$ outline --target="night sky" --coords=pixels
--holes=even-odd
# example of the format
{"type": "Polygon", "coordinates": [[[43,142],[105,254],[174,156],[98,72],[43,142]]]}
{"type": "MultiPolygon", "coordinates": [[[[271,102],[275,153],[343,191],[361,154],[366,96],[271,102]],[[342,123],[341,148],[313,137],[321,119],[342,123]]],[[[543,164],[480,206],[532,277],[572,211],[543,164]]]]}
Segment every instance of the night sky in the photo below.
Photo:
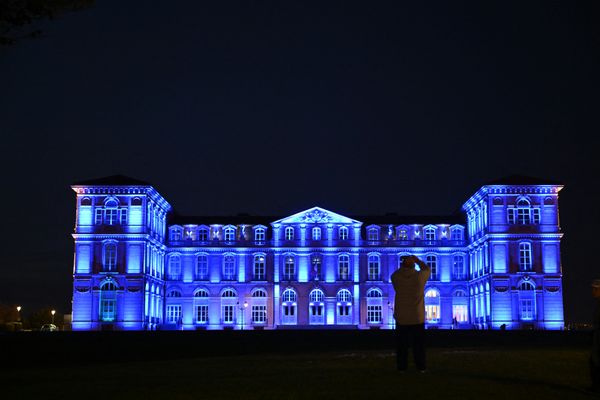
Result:
{"type": "Polygon", "coordinates": [[[290,2],[136,2],[98,1],[94,7],[42,23],[43,36],[0,49],[0,121],[3,225],[0,270],[0,303],[21,304],[25,310],[48,305],[65,314],[70,312],[75,194],[69,187],[72,182],[121,173],[153,184],[179,213],[193,215],[288,215],[316,205],[347,215],[380,215],[390,211],[403,215],[446,215],[455,212],[483,183],[514,173],[563,182],[559,200],[562,227],[565,316],[567,322],[591,321],[590,279],[600,274],[595,251],[598,223],[598,151],[591,138],[599,133],[600,31],[598,2],[442,2],[290,2]]]}

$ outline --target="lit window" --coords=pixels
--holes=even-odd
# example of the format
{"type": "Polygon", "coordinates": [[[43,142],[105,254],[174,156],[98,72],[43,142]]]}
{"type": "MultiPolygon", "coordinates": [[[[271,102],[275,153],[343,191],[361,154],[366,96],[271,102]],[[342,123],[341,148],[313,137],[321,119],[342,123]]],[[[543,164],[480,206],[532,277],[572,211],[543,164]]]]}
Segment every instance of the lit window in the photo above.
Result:
{"type": "Polygon", "coordinates": [[[408,233],[407,229],[399,229],[397,232],[397,239],[400,240],[408,240],[408,233]]]}
{"type": "Polygon", "coordinates": [[[348,228],[343,226],[339,228],[339,240],[347,240],[348,238],[348,228]]]}
{"type": "Polygon", "coordinates": [[[379,255],[375,254],[372,254],[368,256],[368,280],[372,281],[375,280],[380,280],[380,260],[379,255]]]}
{"type": "Polygon", "coordinates": [[[100,290],[100,304],[99,308],[100,314],[100,320],[104,322],[111,322],[115,320],[116,314],[116,285],[111,281],[107,281],[101,285],[100,290]]]}
{"type": "Polygon", "coordinates": [[[519,257],[520,271],[532,271],[532,263],[531,244],[526,242],[519,244],[519,257]]]}
{"type": "Polygon", "coordinates": [[[294,228],[292,227],[286,227],[285,230],[285,239],[289,241],[294,240],[294,228]]]}
{"type": "Polygon", "coordinates": [[[321,228],[319,227],[314,227],[312,230],[312,239],[315,240],[321,240],[321,228]]]}
{"type": "Polygon", "coordinates": [[[430,241],[434,241],[436,238],[436,233],[435,228],[429,227],[425,229],[425,240],[430,241]]]}
{"type": "Polygon", "coordinates": [[[438,291],[434,289],[430,289],[425,292],[425,306],[426,322],[431,323],[435,323],[439,322],[440,316],[440,295],[438,291]]]}
{"type": "Polygon", "coordinates": [[[340,255],[338,258],[338,279],[341,280],[348,280],[349,278],[349,256],[344,254],[345,255],[340,255]]]}
{"type": "Polygon", "coordinates": [[[259,280],[261,281],[266,279],[265,268],[265,255],[263,254],[258,254],[254,256],[254,260],[253,271],[254,280],[259,280]]]}
{"type": "Polygon", "coordinates": [[[468,322],[468,306],[465,304],[453,304],[453,319],[457,322],[459,323],[463,323],[468,322]]]}
{"type": "Polygon", "coordinates": [[[234,241],[235,237],[235,229],[231,227],[227,227],[224,231],[224,239],[225,241],[230,242],[234,241]]]}

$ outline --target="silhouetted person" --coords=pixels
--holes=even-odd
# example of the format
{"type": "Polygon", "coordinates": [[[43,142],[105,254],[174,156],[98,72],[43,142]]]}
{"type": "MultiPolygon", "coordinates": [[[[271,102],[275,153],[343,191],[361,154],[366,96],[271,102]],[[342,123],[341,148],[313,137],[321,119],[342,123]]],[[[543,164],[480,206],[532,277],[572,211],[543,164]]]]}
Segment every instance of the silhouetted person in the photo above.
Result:
{"type": "Polygon", "coordinates": [[[430,267],[416,256],[402,256],[400,268],[392,274],[391,280],[395,291],[395,297],[394,316],[396,323],[397,357],[396,356],[398,370],[404,372],[407,368],[408,348],[412,346],[413,358],[417,369],[421,372],[425,372],[426,368],[425,339],[425,324],[424,287],[430,276],[430,267]],[[415,270],[415,263],[420,267],[420,271],[415,270]]]}
{"type": "Polygon", "coordinates": [[[592,385],[591,390],[597,393],[600,393],[600,279],[598,279],[593,281],[592,286],[592,294],[596,301],[593,319],[593,336],[592,351],[590,359],[590,369],[592,385]]]}

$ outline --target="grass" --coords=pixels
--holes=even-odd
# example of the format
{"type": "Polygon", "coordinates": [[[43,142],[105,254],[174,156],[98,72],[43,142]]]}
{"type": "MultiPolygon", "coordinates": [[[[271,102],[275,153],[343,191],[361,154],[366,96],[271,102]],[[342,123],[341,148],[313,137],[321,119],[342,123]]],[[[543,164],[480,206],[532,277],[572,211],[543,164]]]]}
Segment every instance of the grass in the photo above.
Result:
{"type": "Polygon", "coordinates": [[[385,398],[438,399],[589,399],[594,397],[582,390],[588,385],[587,352],[581,349],[432,348],[428,352],[429,371],[425,374],[419,374],[413,369],[402,375],[395,372],[395,353],[382,351],[339,352],[297,355],[253,355],[138,362],[127,362],[5,369],[0,378],[3,383],[2,398],[121,399],[381,399],[385,398]]]}

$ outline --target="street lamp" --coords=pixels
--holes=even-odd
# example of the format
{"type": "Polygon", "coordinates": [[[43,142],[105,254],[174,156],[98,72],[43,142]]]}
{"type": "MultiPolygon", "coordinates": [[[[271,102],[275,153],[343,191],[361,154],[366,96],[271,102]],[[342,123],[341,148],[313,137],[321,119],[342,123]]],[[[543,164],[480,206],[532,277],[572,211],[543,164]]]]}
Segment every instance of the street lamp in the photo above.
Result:
{"type": "Polygon", "coordinates": [[[18,318],[18,322],[21,322],[21,316],[20,312],[21,310],[21,306],[17,306],[18,318]]]}
{"type": "MultiPolygon", "coordinates": [[[[247,300],[246,302],[245,300],[242,306],[241,304],[239,308],[241,312],[241,330],[245,329],[244,328],[244,320],[245,310],[248,306],[247,300]]],[[[238,304],[239,306],[239,301],[238,304]]]]}
{"type": "Polygon", "coordinates": [[[52,324],[54,324],[54,317],[56,312],[55,310],[51,310],[52,320],[52,324]]]}

